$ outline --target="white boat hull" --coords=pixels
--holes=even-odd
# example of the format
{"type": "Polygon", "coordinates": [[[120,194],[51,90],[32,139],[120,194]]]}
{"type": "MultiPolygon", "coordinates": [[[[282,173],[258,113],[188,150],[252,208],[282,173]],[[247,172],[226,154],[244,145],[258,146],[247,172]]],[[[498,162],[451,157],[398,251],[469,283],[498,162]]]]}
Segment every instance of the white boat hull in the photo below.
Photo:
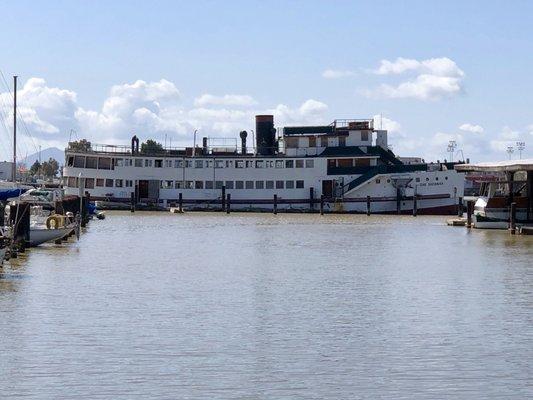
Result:
{"type": "MultiPolygon", "coordinates": [[[[487,207],[488,198],[484,197],[480,197],[476,202],[473,215],[474,217],[474,227],[481,229],[509,229],[509,208],[491,208],[487,207]]],[[[527,209],[520,208],[516,210],[516,220],[517,225],[523,225],[523,221],[527,221],[527,209]]]]}
{"type": "Polygon", "coordinates": [[[29,245],[33,247],[44,243],[61,239],[68,235],[75,228],[71,227],[66,228],[55,229],[37,228],[30,228],[30,238],[29,245]]]}

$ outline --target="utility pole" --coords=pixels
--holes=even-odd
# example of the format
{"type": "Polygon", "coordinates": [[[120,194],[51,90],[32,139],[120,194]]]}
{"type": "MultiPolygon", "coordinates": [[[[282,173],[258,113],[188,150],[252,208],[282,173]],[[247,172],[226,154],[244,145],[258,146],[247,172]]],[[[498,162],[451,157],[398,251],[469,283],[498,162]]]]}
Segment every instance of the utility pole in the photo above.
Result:
{"type": "Polygon", "coordinates": [[[16,182],[17,162],[17,149],[16,145],[17,131],[17,124],[16,126],[17,120],[17,76],[13,76],[14,80],[14,97],[13,128],[13,163],[12,174],[13,174],[12,178],[13,182],[16,182]]]}

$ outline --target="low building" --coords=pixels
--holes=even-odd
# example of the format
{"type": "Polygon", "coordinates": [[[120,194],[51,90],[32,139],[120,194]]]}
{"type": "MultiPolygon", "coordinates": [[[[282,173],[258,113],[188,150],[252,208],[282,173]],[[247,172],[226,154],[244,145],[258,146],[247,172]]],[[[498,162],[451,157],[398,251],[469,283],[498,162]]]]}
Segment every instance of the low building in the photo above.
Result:
{"type": "Polygon", "coordinates": [[[4,161],[0,161],[0,180],[2,180],[11,181],[13,176],[12,174],[13,170],[13,162],[4,161]]]}

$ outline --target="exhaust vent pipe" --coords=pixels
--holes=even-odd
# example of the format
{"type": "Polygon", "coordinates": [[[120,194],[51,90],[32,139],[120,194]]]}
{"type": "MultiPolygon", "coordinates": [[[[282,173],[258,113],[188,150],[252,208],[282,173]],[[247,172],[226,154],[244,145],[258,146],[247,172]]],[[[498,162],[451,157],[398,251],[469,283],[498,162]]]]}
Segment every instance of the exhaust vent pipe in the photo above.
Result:
{"type": "Polygon", "coordinates": [[[247,131],[244,130],[240,132],[241,144],[241,154],[246,155],[247,149],[247,131]]]}

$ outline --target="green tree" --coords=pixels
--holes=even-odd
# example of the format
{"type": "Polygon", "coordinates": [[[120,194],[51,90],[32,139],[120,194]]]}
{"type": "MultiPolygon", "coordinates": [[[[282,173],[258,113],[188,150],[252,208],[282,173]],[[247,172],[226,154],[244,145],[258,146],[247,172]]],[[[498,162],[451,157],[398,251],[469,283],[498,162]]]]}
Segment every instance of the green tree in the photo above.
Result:
{"type": "Polygon", "coordinates": [[[162,153],[164,150],[163,145],[159,143],[154,140],[150,139],[146,140],[148,141],[142,143],[141,146],[140,152],[144,154],[155,154],[162,153]]]}
{"type": "Polygon", "coordinates": [[[45,177],[50,178],[56,177],[59,171],[59,165],[58,161],[52,158],[49,158],[49,160],[42,163],[42,172],[45,177]]]}
{"type": "Polygon", "coordinates": [[[82,139],[77,141],[71,142],[69,142],[69,149],[73,151],[82,152],[87,152],[91,150],[91,142],[90,142],[85,139],[82,139]]]}
{"type": "Polygon", "coordinates": [[[29,172],[31,176],[35,176],[35,175],[39,174],[39,173],[41,166],[41,165],[37,159],[30,168],[29,172]]]}

